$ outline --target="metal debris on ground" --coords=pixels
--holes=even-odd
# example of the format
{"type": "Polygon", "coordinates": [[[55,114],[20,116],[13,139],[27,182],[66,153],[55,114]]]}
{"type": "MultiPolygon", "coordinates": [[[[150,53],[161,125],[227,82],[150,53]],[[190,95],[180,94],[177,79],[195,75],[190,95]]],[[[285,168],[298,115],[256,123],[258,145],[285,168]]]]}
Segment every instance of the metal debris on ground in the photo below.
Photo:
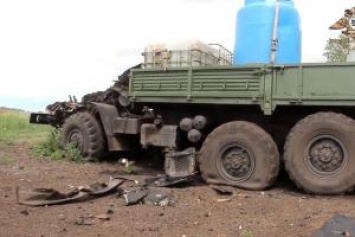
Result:
{"type": "Polygon", "coordinates": [[[93,223],[92,218],[84,217],[79,217],[75,222],[76,225],[92,225],[93,223]]]}
{"type": "Polygon", "coordinates": [[[144,199],[144,203],[148,205],[157,206],[166,206],[170,205],[170,197],[169,199],[168,195],[159,193],[149,193],[144,199]]]}
{"type": "Polygon", "coordinates": [[[111,217],[109,215],[105,214],[99,214],[99,215],[92,216],[94,215],[86,216],[82,216],[78,218],[75,222],[76,225],[93,225],[98,223],[98,221],[96,220],[102,221],[106,221],[110,220],[111,217]]]}
{"type": "Polygon", "coordinates": [[[96,218],[102,220],[110,220],[110,216],[107,214],[100,214],[95,216],[92,218],[96,218]]]}
{"type": "Polygon", "coordinates": [[[153,185],[157,186],[158,187],[175,187],[179,186],[179,187],[187,185],[192,183],[193,181],[193,176],[178,177],[174,177],[164,176],[154,181],[153,185]]]}
{"type": "Polygon", "coordinates": [[[349,217],[342,215],[336,214],[329,220],[319,229],[311,236],[314,237],[348,237],[355,236],[355,218],[353,217],[349,217]]]}
{"type": "Polygon", "coordinates": [[[48,188],[36,188],[28,191],[22,190],[20,191],[18,187],[16,191],[17,201],[20,204],[31,206],[42,206],[62,204],[79,201],[85,200],[106,195],[115,191],[120,185],[124,183],[123,179],[110,178],[109,184],[95,184],[87,186],[81,186],[72,190],[67,193],[62,193],[54,189],[48,188]]]}
{"type": "MultiPolygon", "coordinates": [[[[147,184],[138,186],[138,181],[122,177],[116,178],[111,177],[108,184],[102,183],[96,183],[89,185],[75,187],[70,191],[66,193],[62,193],[52,188],[37,188],[30,190],[21,190],[17,189],[17,200],[19,204],[31,206],[45,206],[69,203],[87,200],[103,196],[111,193],[116,192],[117,197],[123,197],[127,206],[140,203],[157,206],[166,206],[171,205],[172,201],[168,195],[159,191],[153,190],[148,186],[169,187],[174,187],[184,185],[191,183],[192,176],[185,177],[173,178],[166,176],[152,179],[147,184]],[[126,189],[118,188],[126,181],[130,181],[134,182],[134,186],[129,187],[126,189]]],[[[114,210],[110,209],[104,215],[98,216],[80,217],[75,224],[82,225],[90,225],[93,223],[90,219],[94,218],[103,219],[109,219],[108,214],[112,214],[114,210]]]]}
{"type": "Polygon", "coordinates": [[[221,186],[211,185],[213,186],[210,186],[215,192],[221,195],[229,196],[233,194],[233,189],[232,191],[231,187],[221,186]]]}
{"type": "Polygon", "coordinates": [[[123,179],[115,178],[111,178],[109,182],[109,184],[101,183],[95,183],[88,186],[84,186],[78,187],[78,190],[81,192],[86,192],[90,194],[88,195],[95,196],[100,196],[108,194],[114,192],[117,188],[119,186],[125,182],[125,180],[123,179]]]}
{"type": "Polygon", "coordinates": [[[228,202],[232,201],[233,198],[225,198],[223,199],[216,199],[216,202],[221,203],[228,202]]]}
{"type": "Polygon", "coordinates": [[[148,195],[148,191],[142,188],[143,187],[139,187],[132,190],[126,191],[124,192],[127,192],[123,194],[123,196],[125,200],[127,206],[137,204],[143,200],[143,198],[144,198],[148,195]]]}

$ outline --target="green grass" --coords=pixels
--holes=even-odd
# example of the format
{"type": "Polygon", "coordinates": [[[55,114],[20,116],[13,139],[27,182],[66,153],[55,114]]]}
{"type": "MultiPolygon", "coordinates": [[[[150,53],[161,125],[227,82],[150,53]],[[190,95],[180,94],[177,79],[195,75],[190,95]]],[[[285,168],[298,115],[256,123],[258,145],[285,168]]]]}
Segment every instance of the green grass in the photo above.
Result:
{"type": "Polygon", "coordinates": [[[77,162],[82,162],[83,158],[80,152],[75,146],[74,144],[69,144],[63,149],[60,148],[60,139],[59,132],[57,129],[53,129],[46,137],[45,139],[38,143],[33,148],[33,153],[37,156],[42,157],[49,158],[53,160],[61,160],[66,158],[72,161],[77,162]]]}
{"type": "Polygon", "coordinates": [[[31,143],[29,144],[34,144],[44,139],[51,130],[50,126],[44,125],[29,124],[29,113],[19,110],[8,109],[4,109],[0,108],[0,144],[2,143],[8,145],[18,142],[25,141],[31,143]]]}
{"type": "Polygon", "coordinates": [[[248,230],[244,230],[239,236],[240,237],[253,237],[253,236],[252,232],[248,230]]]}
{"type": "MultiPolygon", "coordinates": [[[[68,159],[77,162],[82,162],[83,158],[80,153],[80,152],[74,145],[70,144],[65,147],[65,149],[60,149],[59,140],[59,131],[48,125],[29,124],[29,119],[30,113],[19,110],[5,109],[0,108],[0,146],[16,144],[16,143],[25,142],[30,145],[35,156],[48,158],[54,160],[68,159]]],[[[7,163],[11,162],[12,158],[9,154],[2,152],[0,155],[0,163],[7,163]]]]}

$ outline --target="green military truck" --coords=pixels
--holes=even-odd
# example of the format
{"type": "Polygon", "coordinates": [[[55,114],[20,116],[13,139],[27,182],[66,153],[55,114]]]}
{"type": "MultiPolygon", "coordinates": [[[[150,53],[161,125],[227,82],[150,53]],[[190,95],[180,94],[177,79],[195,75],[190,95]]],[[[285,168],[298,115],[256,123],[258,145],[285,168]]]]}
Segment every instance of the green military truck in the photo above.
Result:
{"type": "Polygon", "coordinates": [[[75,143],[84,156],[99,157],[106,151],[124,151],[154,148],[171,158],[175,154],[184,154],[187,148],[195,159],[197,167],[206,183],[228,185],[255,190],[264,189],[272,185],[278,176],[280,167],[284,166],[287,172],[296,185],[307,192],[318,194],[336,194],[352,191],[355,186],[355,64],[301,64],[297,65],[257,65],[235,66],[180,67],[157,69],[143,69],[138,66],[126,71],[113,86],[104,92],[87,95],[81,102],[71,101],[58,103],[48,106],[50,114],[32,114],[30,122],[41,123],[48,123],[61,128],[62,144],[75,143]]]}

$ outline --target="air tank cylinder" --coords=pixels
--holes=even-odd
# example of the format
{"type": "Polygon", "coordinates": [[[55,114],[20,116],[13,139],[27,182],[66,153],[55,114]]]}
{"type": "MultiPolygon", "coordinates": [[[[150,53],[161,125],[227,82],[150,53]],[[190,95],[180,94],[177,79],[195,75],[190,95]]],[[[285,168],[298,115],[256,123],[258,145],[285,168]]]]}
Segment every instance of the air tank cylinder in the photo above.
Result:
{"type": "Polygon", "coordinates": [[[181,120],[179,125],[182,131],[189,132],[193,127],[193,119],[191,118],[185,117],[187,118],[184,118],[181,120]]]}
{"type": "Polygon", "coordinates": [[[193,118],[193,126],[195,129],[202,130],[206,127],[207,123],[207,119],[206,117],[201,115],[198,115],[193,118]]]}
{"type": "Polygon", "coordinates": [[[234,64],[239,65],[254,63],[261,63],[292,64],[301,62],[301,37],[300,18],[292,0],[245,0],[245,6],[238,11],[237,16],[236,32],[234,54],[234,64]]]}
{"type": "Polygon", "coordinates": [[[200,131],[196,129],[192,129],[188,132],[187,137],[188,135],[188,140],[193,143],[196,143],[200,141],[202,137],[202,135],[200,131]]]}

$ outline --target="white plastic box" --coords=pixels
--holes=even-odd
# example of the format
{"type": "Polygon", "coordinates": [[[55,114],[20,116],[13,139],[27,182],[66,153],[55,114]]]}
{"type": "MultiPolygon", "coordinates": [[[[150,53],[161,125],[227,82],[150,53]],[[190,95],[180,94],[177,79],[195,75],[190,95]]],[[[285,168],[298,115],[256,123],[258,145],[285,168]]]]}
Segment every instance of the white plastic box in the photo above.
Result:
{"type": "Polygon", "coordinates": [[[232,56],[231,52],[226,49],[222,46],[217,44],[215,45],[211,45],[205,44],[198,40],[190,40],[190,41],[168,44],[167,45],[161,44],[153,44],[147,45],[143,54],[144,58],[144,62],[143,66],[147,69],[152,68],[181,67],[187,67],[191,66],[196,67],[201,66],[228,65],[232,64],[232,56]]]}
{"type": "Polygon", "coordinates": [[[167,50],[165,45],[163,44],[150,44],[146,46],[144,51],[142,55],[144,56],[144,61],[143,65],[145,69],[156,68],[162,68],[164,63],[162,62],[166,60],[167,54],[167,50]]]}

